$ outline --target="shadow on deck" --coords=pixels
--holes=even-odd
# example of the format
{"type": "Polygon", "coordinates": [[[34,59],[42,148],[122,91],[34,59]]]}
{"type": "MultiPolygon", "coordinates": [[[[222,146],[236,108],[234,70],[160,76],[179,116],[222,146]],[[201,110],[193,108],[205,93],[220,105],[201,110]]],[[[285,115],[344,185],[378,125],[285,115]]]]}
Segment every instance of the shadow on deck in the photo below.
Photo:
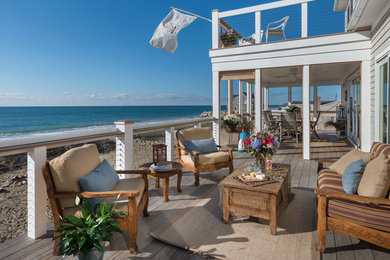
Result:
{"type": "MultiPolygon", "coordinates": [[[[148,233],[157,229],[162,226],[198,198],[212,186],[217,184],[228,175],[228,170],[224,169],[216,172],[201,173],[200,187],[193,186],[194,180],[194,175],[188,172],[183,174],[182,183],[182,192],[178,193],[175,186],[171,185],[169,192],[170,201],[165,203],[162,199],[162,189],[154,189],[154,180],[150,178],[150,197],[149,208],[150,214],[149,218],[141,217],[139,224],[139,230],[137,240],[140,254],[131,258],[127,249],[127,232],[123,237],[119,233],[115,237],[116,250],[108,249],[105,253],[104,259],[206,259],[207,257],[201,256],[185,250],[168,245],[152,238],[148,233]]],[[[328,232],[327,237],[327,251],[321,255],[323,259],[390,259],[389,251],[340,233],[328,232]]],[[[291,187],[301,187],[312,189],[317,187],[317,164],[315,160],[306,161],[302,159],[302,146],[293,142],[287,141],[282,144],[281,148],[273,158],[275,163],[291,164],[291,187]]],[[[0,244],[0,259],[60,259],[51,255],[53,245],[51,240],[53,225],[49,223],[49,231],[47,236],[36,240],[31,239],[24,235],[0,244]]],[[[345,142],[323,142],[312,142],[312,158],[338,158],[353,148],[345,142]]],[[[251,159],[248,154],[235,152],[235,168],[239,167],[244,162],[251,159]]],[[[316,212],[307,212],[314,217],[316,212]]],[[[169,183],[175,183],[174,179],[169,183]]],[[[264,250],[260,246],[258,250],[264,250]]]]}

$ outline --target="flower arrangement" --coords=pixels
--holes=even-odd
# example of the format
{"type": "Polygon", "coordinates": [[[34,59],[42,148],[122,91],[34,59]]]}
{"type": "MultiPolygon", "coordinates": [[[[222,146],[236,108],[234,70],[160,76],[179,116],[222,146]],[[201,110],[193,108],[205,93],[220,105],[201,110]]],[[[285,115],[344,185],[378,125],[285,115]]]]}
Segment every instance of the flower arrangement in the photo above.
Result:
{"type": "Polygon", "coordinates": [[[277,139],[265,132],[259,132],[255,134],[250,136],[249,136],[243,140],[244,143],[246,147],[246,151],[252,156],[256,157],[256,163],[258,164],[265,165],[265,160],[266,158],[271,156],[275,153],[277,152],[280,147],[280,143],[277,139]]]}
{"type": "Polygon", "coordinates": [[[241,117],[238,115],[234,114],[230,114],[226,116],[223,119],[224,124],[230,128],[230,130],[236,130],[238,126],[241,122],[241,117]]]}
{"type": "Polygon", "coordinates": [[[234,31],[230,30],[221,35],[220,40],[221,40],[221,44],[227,46],[231,46],[237,43],[237,38],[233,32],[234,31]]]}

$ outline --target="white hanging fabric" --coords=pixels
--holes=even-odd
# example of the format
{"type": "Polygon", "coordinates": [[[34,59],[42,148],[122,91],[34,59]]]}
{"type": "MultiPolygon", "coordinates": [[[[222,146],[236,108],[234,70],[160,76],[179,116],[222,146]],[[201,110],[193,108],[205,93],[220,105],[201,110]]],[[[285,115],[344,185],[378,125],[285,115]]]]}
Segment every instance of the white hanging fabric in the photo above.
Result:
{"type": "Polygon", "coordinates": [[[174,9],[173,8],[170,12],[163,20],[159,25],[153,35],[152,39],[150,40],[150,44],[154,47],[159,49],[163,49],[171,53],[173,53],[176,49],[178,44],[177,41],[177,36],[180,30],[186,27],[193,22],[196,18],[195,16],[184,14],[179,12],[174,9]]]}

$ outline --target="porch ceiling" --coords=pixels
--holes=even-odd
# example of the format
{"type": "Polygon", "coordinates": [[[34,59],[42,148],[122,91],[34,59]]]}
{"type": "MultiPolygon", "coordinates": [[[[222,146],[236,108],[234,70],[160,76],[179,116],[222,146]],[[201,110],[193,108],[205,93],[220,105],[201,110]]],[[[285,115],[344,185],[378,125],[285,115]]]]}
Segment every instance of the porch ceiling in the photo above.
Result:
{"type": "MultiPolygon", "coordinates": [[[[359,68],[360,63],[356,62],[349,63],[336,63],[330,64],[310,65],[310,85],[339,85],[343,83],[347,77],[359,68]]],[[[293,67],[271,68],[262,70],[262,85],[265,87],[277,87],[300,86],[302,85],[302,66],[293,67]]],[[[253,84],[255,83],[254,70],[249,70],[245,71],[231,71],[221,72],[221,80],[242,80],[253,84]]]]}

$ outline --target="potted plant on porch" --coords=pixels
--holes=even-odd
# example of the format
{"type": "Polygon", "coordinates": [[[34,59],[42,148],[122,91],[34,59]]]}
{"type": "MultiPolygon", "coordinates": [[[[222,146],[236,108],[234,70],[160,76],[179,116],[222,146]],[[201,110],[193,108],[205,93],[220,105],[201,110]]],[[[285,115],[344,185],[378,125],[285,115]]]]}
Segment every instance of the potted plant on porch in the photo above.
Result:
{"type": "MultiPolygon", "coordinates": [[[[113,211],[115,205],[109,205],[105,202],[99,203],[93,207],[86,198],[81,201],[81,212],[80,217],[73,216],[71,215],[61,219],[63,223],[55,232],[60,234],[52,239],[54,240],[61,237],[61,241],[56,245],[60,247],[59,254],[77,256],[81,259],[103,259],[104,249],[102,243],[105,241],[111,242],[113,232],[122,232],[117,222],[114,218],[116,217],[125,216],[126,214],[121,211],[113,211]]],[[[80,198],[76,196],[76,205],[79,206],[80,202],[80,198]]]]}
{"type": "Polygon", "coordinates": [[[222,48],[231,47],[237,43],[237,38],[233,32],[234,31],[228,31],[224,33],[223,33],[220,38],[221,42],[222,48]]]}

